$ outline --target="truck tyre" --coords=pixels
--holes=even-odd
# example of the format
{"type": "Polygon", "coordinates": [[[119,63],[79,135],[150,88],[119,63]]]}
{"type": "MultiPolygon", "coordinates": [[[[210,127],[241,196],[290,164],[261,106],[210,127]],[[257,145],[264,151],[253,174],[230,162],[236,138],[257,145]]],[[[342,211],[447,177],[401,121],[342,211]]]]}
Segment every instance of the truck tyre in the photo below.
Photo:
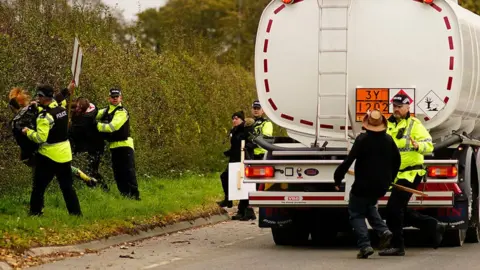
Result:
{"type": "Polygon", "coordinates": [[[478,171],[477,167],[478,165],[474,156],[472,154],[471,171],[470,175],[471,183],[471,217],[469,221],[469,226],[466,235],[465,241],[468,243],[480,243],[480,224],[479,193],[478,171]]]}
{"type": "Polygon", "coordinates": [[[467,229],[465,242],[470,243],[479,243],[480,241],[480,231],[479,220],[480,222],[479,215],[480,215],[479,210],[479,199],[477,194],[472,201],[472,215],[471,219],[469,223],[469,228],[467,229]]]}
{"type": "Polygon", "coordinates": [[[304,245],[308,243],[309,231],[304,228],[300,228],[300,226],[291,226],[293,227],[281,228],[271,228],[273,239],[276,245],[285,246],[295,246],[304,245]]]}

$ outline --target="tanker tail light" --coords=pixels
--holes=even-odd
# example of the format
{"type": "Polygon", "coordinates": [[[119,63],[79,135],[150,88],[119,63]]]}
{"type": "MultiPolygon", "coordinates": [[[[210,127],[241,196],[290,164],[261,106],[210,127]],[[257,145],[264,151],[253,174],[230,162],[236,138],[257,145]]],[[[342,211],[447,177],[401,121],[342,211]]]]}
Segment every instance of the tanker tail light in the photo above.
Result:
{"type": "Polygon", "coordinates": [[[428,176],[432,178],[453,178],[457,177],[458,173],[458,170],[456,166],[431,166],[427,168],[427,170],[428,176]]]}
{"type": "Polygon", "coordinates": [[[270,178],[274,176],[274,170],[275,170],[273,166],[248,166],[246,167],[245,168],[245,176],[249,178],[270,178]]]}

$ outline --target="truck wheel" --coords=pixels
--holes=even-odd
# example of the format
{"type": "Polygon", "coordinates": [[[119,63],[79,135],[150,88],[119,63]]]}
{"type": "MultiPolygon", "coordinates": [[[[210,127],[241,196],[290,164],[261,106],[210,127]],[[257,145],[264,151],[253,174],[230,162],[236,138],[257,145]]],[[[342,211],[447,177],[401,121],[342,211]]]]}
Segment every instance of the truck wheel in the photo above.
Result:
{"type": "Polygon", "coordinates": [[[276,245],[280,245],[282,246],[286,245],[293,246],[304,245],[308,243],[309,231],[304,228],[299,228],[299,226],[294,226],[286,228],[271,228],[273,239],[276,245]]]}
{"type": "Polygon", "coordinates": [[[458,247],[462,246],[465,240],[467,230],[465,229],[457,229],[453,230],[447,230],[443,238],[443,243],[448,246],[458,247]]]}
{"type": "Polygon", "coordinates": [[[466,237],[465,241],[468,243],[479,243],[480,241],[480,225],[479,227],[480,220],[479,203],[479,199],[477,195],[472,201],[472,215],[469,226],[466,233],[466,237]]]}
{"type": "Polygon", "coordinates": [[[471,182],[470,188],[471,192],[471,204],[470,211],[471,215],[468,226],[469,225],[466,236],[466,242],[471,243],[480,243],[480,218],[479,199],[480,201],[479,195],[478,166],[477,162],[478,156],[477,158],[472,154],[470,165],[470,173],[469,177],[471,182]]]}

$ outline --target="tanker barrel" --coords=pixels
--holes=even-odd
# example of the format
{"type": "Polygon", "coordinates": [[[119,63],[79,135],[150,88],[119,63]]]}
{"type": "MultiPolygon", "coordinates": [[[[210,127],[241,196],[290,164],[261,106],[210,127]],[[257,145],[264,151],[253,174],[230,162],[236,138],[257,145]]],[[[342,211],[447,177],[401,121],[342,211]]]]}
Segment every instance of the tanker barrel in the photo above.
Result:
{"type": "Polygon", "coordinates": [[[461,136],[457,134],[452,134],[450,138],[446,139],[446,140],[434,145],[434,150],[433,152],[440,150],[441,150],[455,144],[462,142],[463,139],[462,136],[461,136]]]}

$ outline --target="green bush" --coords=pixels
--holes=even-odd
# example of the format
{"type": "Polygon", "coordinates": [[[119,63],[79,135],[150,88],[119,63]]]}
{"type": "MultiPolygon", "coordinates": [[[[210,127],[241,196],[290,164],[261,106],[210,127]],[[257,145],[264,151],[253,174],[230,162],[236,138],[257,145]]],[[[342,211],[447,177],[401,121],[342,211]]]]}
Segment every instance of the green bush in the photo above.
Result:
{"type": "MultiPolygon", "coordinates": [[[[159,54],[149,48],[143,48],[138,44],[124,42],[120,24],[104,7],[97,5],[69,6],[62,0],[29,0],[10,3],[0,2],[0,87],[2,95],[1,106],[6,109],[8,91],[15,86],[21,86],[33,93],[36,83],[50,83],[58,90],[66,86],[71,79],[70,71],[74,32],[79,37],[84,54],[80,86],[76,89],[75,96],[85,96],[102,108],[107,105],[108,88],[115,86],[122,87],[124,95],[124,104],[130,113],[132,132],[135,144],[137,171],[140,175],[161,176],[186,171],[210,172],[222,170],[227,163],[222,154],[228,144],[222,145],[231,124],[230,117],[233,112],[242,109],[249,113],[249,106],[256,95],[253,75],[238,65],[218,64],[213,56],[202,52],[201,48],[209,41],[189,36],[198,50],[184,49],[182,45],[173,46],[159,54]]],[[[4,109],[0,111],[0,193],[30,185],[31,171],[18,161],[19,150],[10,134],[8,123],[12,116],[10,110],[4,109]]],[[[109,170],[108,154],[104,168],[109,170]]]]}

